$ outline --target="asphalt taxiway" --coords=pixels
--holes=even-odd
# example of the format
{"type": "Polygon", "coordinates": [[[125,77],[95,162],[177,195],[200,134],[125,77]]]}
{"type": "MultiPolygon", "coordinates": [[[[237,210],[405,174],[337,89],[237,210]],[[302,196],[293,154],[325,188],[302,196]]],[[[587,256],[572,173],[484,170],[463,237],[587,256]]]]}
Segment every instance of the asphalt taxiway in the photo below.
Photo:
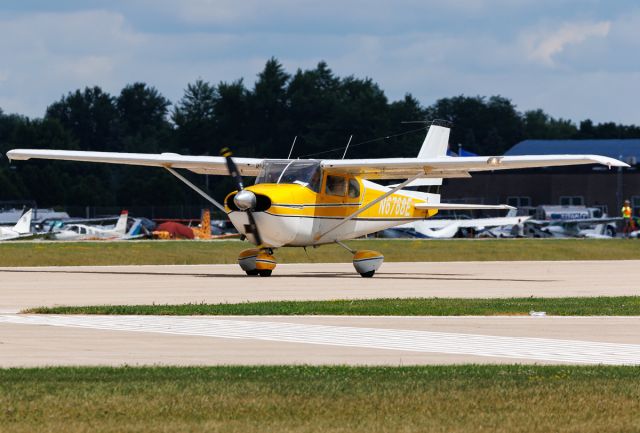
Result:
{"type": "Polygon", "coordinates": [[[639,294],[640,260],[634,261],[440,262],[384,263],[380,271],[372,278],[361,278],[350,263],[324,264],[297,264],[279,265],[270,278],[248,277],[235,265],[137,266],[0,268],[0,312],[15,312],[28,307],[62,305],[131,304],[206,302],[210,303],[277,300],[309,300],[396,297],[508,297],[611,296],[639,294]]]}
{"type": "Polygon", "coordinates": [[[472,297],[636,295],[640,261],[387,263],[373,279],[360,278],[349,264],[279,265],[272,278],[245,277],[235,265],[24,268],[0,268],[0,366],[163,364],[176,365],[263,364],[358,364],[391,365],[461,363],[505,363],[640,364],[640,317],[346,317],[342,316],[268,317],[75,316],[16,314],[20,309],[43,305],[138,304],[200,302],[236,302],[262,300],[398,297],[472,297]]]}

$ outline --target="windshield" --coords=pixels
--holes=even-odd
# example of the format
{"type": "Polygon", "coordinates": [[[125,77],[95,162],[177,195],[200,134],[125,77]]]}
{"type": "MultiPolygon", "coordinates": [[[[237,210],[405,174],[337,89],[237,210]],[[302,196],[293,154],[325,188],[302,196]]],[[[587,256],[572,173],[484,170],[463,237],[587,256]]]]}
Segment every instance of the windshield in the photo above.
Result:
{"type": "Polygon", "coordinates": [[[309,188],[316,192],[319,192],[320,182],[321,178],[320,173],[320,163],[317,161],[311,161],[307,160],[303,161],[296,160],[288,161],[266,161],[260,173],[256,179],[255,184],[265,183],[282,184],[298,184],[309,188]]]}

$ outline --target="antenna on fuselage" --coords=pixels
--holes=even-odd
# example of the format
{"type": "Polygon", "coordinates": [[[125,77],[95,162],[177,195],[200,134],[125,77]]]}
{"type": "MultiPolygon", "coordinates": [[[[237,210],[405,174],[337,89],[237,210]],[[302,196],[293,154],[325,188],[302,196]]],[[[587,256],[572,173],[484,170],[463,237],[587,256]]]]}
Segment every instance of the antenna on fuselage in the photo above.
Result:
{"type": "Polygon", "coordinates": [[[342,157],[342,159],[344,159],[347,153],[348,149],[353,137],[353,134],[351,134],[342,157]]]}
{"type": "Polygon", "coordinates": [[[287,159],[291,159],[291,157],[297,138],[297,134],[294,138],[292,145],[290,149],[290,151],[288,155],[287,159]]]}
{"type": "Polygon", "coordinates": [[[442,119],[438,119],[428,120],[424,119],[426,120],[403,121],[399,122],[402,124],[424,124],[430,126],[432,125],[437,126],[441,126],[449,128],[453,128],[453,122],[446,120],[442,119]]]}

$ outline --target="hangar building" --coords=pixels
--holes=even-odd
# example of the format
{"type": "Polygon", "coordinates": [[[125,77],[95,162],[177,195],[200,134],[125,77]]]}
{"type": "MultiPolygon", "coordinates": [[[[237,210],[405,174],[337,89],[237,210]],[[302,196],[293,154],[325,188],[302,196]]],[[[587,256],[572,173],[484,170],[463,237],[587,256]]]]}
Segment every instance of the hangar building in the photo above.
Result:
{"type": "Polygon", "coordinates": [[[473,174],[471,179],[446,179],[443,186],[443,201],[484,203],[491,204],[505,203],[522,208],[533,207],[544,204],[561,205],[582,205],[598,207],[611,216],[619,216],[623,200],[630,199],[635,215],[640,217],[640,139],[598,139],[596,140],[525,140],[512,147],[505,155],[568,154],[597,154],[619,159],[631,164],[630,168],[615,168],[610,170],[603,166],[579,166],[510,171],[501,171],[473,174]]]}

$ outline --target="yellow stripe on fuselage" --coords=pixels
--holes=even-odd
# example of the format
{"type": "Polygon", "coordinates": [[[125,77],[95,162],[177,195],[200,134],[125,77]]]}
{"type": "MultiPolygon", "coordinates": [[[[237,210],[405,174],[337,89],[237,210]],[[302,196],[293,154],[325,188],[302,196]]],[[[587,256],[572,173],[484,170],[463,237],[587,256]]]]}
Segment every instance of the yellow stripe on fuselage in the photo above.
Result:
{"type": "MultiPolygon", "coordinates": [[[[247,187],[247,189],[257,194],[268,196],[271,200],[272,206],[266,211],[272,215],[291,217],[343,218],[348,216],[365,206],[386,193],[372,188],[365,188],[361,179],[358,179],[361,193],[359,198],[342,197],[315,192],[305,186],[294,184],[260,184],[247,187]]],[[[425,200],[413,197],[396,192],[358,215],[356,219],[393,219],[404,220],[428,218],[436,214],[437,210],[415,209],[415,204],[427,202],[425,200]]]]}

